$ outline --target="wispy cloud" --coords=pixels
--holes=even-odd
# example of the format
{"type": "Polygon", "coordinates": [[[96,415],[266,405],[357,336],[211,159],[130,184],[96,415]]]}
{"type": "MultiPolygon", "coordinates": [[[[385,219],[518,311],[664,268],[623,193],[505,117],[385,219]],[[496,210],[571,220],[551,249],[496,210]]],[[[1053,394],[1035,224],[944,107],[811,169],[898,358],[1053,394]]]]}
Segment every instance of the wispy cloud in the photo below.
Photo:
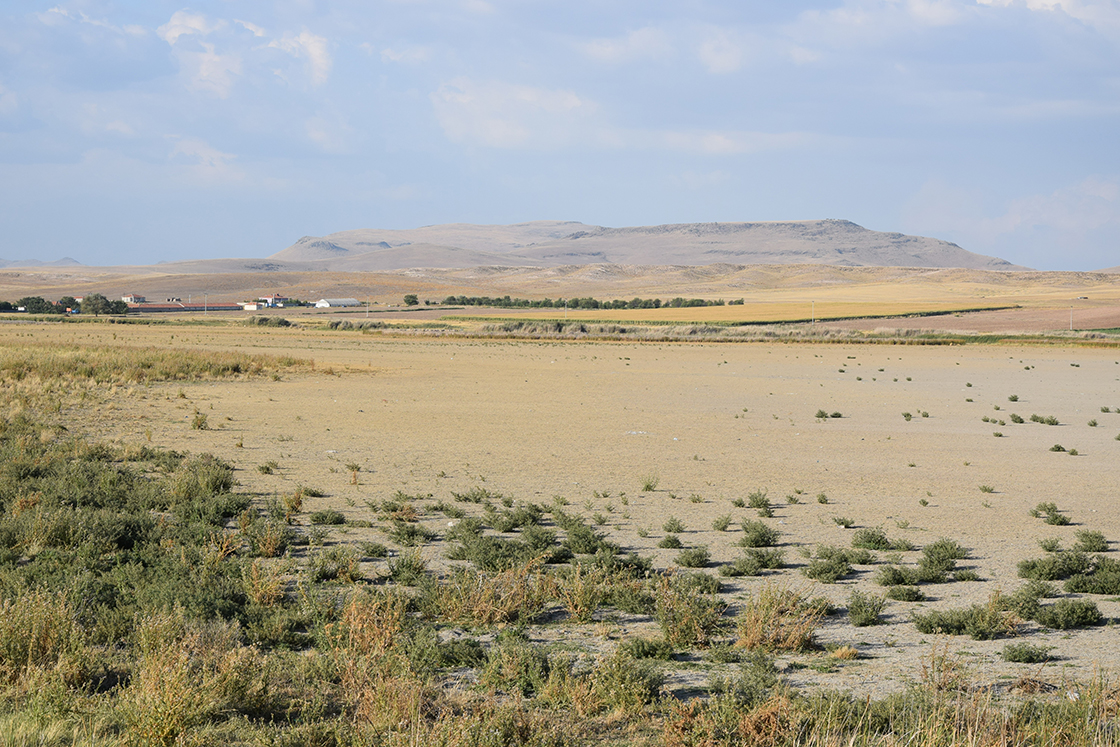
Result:
{"type": "Polygon", "coordinates": [[[496,148],[556,147],[570,143],[589,115],[595,111],[596,105],[567,90],[557,90],[493,81],[477,81],[462,76],[443,85],[430,96],[438,120],[448,138],[455,142],[475,144],[496,148]]]}
{"type": "Polygon", "coordinates": [[[726,32],[718,32],[703,41],[700,45],[697,53],[700,60],[709,72],[715,74],[733,73],[739,70],[743,63],[744,52],[742,46],[737,42],[726,32]]]}
{"type": "Polygon", "coordinates": [[[303,30],[299,35],[286,34],[281,38],[269,42],[268,47],[278,49],[295,57],[304,59],[307,63],[312,84],[317,86],[327,82],[333,63],[327,39],[303,30]]]}
{"type": "Polygon", "coordinates": [[[168,23],[157,28],[156,32],[158,36],[169,44],[174,46],[181,36],[197,35],[205,36],[224,27],[227,23],[223,20],[209,21],[203,14],[193,14],[183,9],[174,13],[168,23]]]}
{"type": "Polygon", "coordinates": [[[662,58],[672,54],[673,46],[667,33],[657,28],[647,27],[632,31],[620,37],[591,39],[578,44],[579,49],[587,56],[600,61],[612,63],[620,63],[652,58],[662,58]]]}

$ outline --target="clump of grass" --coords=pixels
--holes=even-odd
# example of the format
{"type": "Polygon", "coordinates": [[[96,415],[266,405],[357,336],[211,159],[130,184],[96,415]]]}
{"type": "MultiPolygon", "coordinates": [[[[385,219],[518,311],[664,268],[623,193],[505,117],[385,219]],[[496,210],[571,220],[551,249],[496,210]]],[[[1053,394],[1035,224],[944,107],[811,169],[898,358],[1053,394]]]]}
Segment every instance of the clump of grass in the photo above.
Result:
{"type": "Polygon", "coordinates": [[[679,549],[683,547],[683,544],[676,534],[667,534],[663,539],[658,542],[658,547],[664,549],[679,549]]]}
{"type": "Polygon", "coordinates": [[[855,524],[855,520],[848,517],[838,516],[834,516],[833,521],[835,524],[844,528],[851,528],[855,524]]]}
{"type": "Polygon", "coordinates": [[[980,484],[979,487],[980,492],[988,494],[994,493],[996,489],[992,486],[987,484],[980,484]]]}
{"type": "Polygon", "coordinates": [[[655,492],[659,484],[659,476],[654,473],[648,473],[640,478],[641,492],[655,492]]]}
{"type": "Polygon", "coordinates": [[[771,507],[768,499],[766,491],[756,490],[748,495],[748,506],[753,509],[763,509],[771,507]]]}
{"type": "Polygon", "coordinates": [[[722,515],[713,520],[712,526],[713,530],[722,532],[727,530],[729,528],[731,521],[731,514],[722,515]]]}
{"type": "Polygon", "coordinates": [[[819,493],[816,497],[818,504],[829,504],[829,499],[825,493],[819,493]]]}

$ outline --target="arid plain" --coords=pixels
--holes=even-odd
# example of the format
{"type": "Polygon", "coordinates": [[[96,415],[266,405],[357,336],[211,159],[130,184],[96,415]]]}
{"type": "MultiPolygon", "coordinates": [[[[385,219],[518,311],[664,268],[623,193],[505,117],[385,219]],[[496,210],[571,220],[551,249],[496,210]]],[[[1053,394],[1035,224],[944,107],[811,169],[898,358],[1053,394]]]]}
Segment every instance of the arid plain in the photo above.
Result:
{"type": "MultiPolygon", "coordinates": [[[[827,617],[816,638],[823,646],[853,645],[860,658],[835,662],[824,651],[780,656],[789,684],[844,689],[878,697],[918,681],[938,650],[956,657],[982,685],[1009,688],[1026,675],[1058,686],[1118,667],[1113,624],[1056,632],[1024,620],[1018,632],[1034,644],[1053,648],[1048,665],[1006,664],[999,654],[1008,641],[919,634],[911,615],[986,603],[997,590],[1009,595],[1026,582],[1016,576],[1019,561],[1045,555],[1038,542],[1055,537],[1068,549],[1082,530],[1100,531],[1117,548],[1120,532],[1116,490],[1120,480],[1120,350],[1106,339],[1057,341],[1051,344],[931,345],[876,343],[664,343],[513,340],[326,329],[318,315],[290,328],[249,327],[232,321],[164,320],[152,325],[17,323],[0,326],[0,345],[123,346],[237,351],[314,360],[314,368],[264,380],[117,387],[95,406],[77,405],[63,413],[71,428],[124,442],[215,454],[235,464],[241,488],[263,500],[308,485],[324,496],[305,499],[306,512],[332,508],[368,527],[340,527],[328,543],[386,542],[387,525],[368,507],[401,492],[443,501],[476,488],[549,507],[560,500],[625,550],[653,558],[654,569],[673,567],[679,550],[659,548],[667,520],[679,519],[684,548],[703,546],[711,551],[710,574],[739,557],[740,522],[759,518],[743,501],[758,491],[767,495],[787,567],[755,577],[723,578],[722,596],[732,606],[765,584],[785,584],[831,600],[842,613],[827,617]],[[941,538],[956,540],[970,551],[957,567],[974,571],[980,580],[923,585],[924,602],[888,601],[881,626],[853,628],[842,612],[853,589],[881,596],[875,573],[887,561],[913,567],[923,546],[941,538]],[[850,547],[854,531],[877,527],[914,550],[883,554],[834,584],[814,584],[800,572],[820,546],[850,547]],[[1051,527],[1029,512],[1041,502],[1053,502],[1073,523],[1051,527]],[[207,430],[191,428],[197,413],[206,415],[207,430]],[[1056,426],[1030,421],[1034,414],[1058,419],[1056,426]]],[[[601,613],[594,626],[536,626],[532,637],[603,651],[632,636],[657,637],[652,617],[601,613]]],[[[447,572],[447,517],[427,510],[420,521],[437,536],[420,551],[432,572],[447,572]]],[[[719,667],[684,656],[665,686],[683,692],[702,686],[719,667]]],[[[1107,619],[1120,618],[1120,599],[1090,595],[1107,619]]],[[[386,560],[366,560],[361,569],[370,580],[386,576],[386,560]]]]}

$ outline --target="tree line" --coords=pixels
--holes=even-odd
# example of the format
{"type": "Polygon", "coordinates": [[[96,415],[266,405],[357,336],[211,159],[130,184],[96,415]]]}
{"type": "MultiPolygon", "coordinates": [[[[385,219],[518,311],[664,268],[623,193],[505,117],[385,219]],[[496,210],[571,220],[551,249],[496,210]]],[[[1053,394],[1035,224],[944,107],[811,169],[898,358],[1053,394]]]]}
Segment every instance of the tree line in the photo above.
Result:
{"type": "Polygon", "coordinates": [[[630,299],[600,300],[592,297],[578,298],[561,298],[554,300],[548,298],[537,300],[510,297],[466,296],[449,295],[442,301],[442,305],[481,306],[504,308],[559,308],[582,309],[607,309],[611,310],[698,307],[733,305],[740,305],[744,303],[742,299],[726,302],[722,299],[716,300],[677,297],[669,300],[636,298],[630,299]]]}
{"type": "Polygon", "coordinates": [[[90,314],[95,316],[103,314],[126,314],[129,310],[127,303],[122,300],[110,300],[101,294],[93,293],[83,298],[80,302],[72,296],[64,296],[56,302],[49,301],[39,296],[31,296],[22,298],[15,302],[0,301],[0,311],[16,311],[22,308],[26,313],[35,314],[55,314],[78,313],[90,314]]]}

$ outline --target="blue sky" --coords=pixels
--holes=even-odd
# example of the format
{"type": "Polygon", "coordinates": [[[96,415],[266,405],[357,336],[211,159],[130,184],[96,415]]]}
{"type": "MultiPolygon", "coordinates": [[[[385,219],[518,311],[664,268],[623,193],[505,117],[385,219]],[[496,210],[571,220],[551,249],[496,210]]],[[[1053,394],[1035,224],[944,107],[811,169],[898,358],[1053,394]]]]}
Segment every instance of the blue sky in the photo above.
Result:
{"type": "Polygon", "coordinates": [[[503,223],[552,218],[615,226],[686,222],[846,218],[873,229],[930,235],[1037,268],[1080,270],[1120,265],[1120,0],[564,0],[237,0],[205,0],[188,5],[155,0],[0,2],[0,258],[74,258],[86,264],[148,263],[198,257],[267,256],[301,237],[357,228],[405,228],[448,222],[503,223]]]}

